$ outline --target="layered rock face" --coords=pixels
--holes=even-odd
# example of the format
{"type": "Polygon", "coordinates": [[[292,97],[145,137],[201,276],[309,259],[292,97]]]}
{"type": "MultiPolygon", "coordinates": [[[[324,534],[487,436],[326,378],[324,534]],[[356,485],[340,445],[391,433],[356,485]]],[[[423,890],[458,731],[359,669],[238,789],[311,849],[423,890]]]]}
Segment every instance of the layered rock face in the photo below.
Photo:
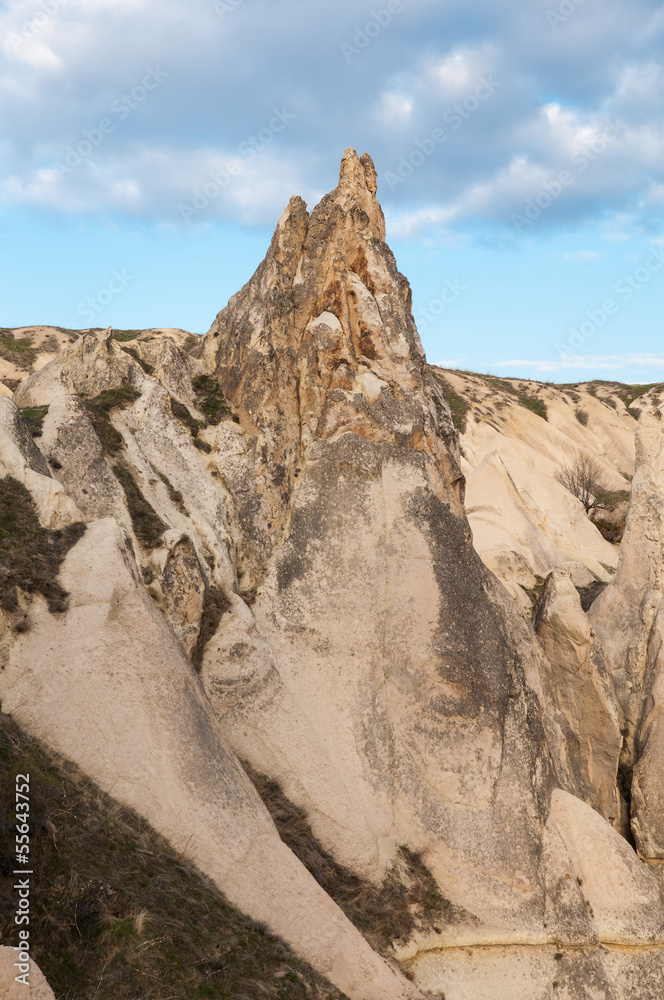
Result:
{"type": "MultiPolygon", "coordinates": [[[[87,530],[63,557],[59,579],[70,601],[53,612],[44,583],[31,578],[2,603],[2,706],[19,724],[74,760],[106,790],[138,811],[218,884],[238,907],[265,923],[354,1000],[444,995],[447,1000],[658,997],[663,993],[664,914],[657,875],[620,835],[621,804],[616,785],[626,703],[604,633],[594,634],[571,582],[569,565],[548,578],[535,626],[477,554],[464,507],[463,459],[443,388],[428,368],[410,310],[410,289],[387,246],[372,161],[347,150],[337,186],[310,214],[300,198],[291,199],[260,269],[220,314],[192,354],[163,337],[139,340],[128,354],[110,332],[85,335],[24,381],[0,411],[3,473],[29,489],[45,531],[84,521],[87,530]],[[285,844],[247,776],[246,766],[278,783],[334,861],[373,888],[404,881],[402,858],[419,857],[434,904],[402,933],[393,931],[386,961],[377,955],[285,844]],[[44,418],[33,442],[19,411],[44,418]]],[[[647,802],[638,816],[663,816],[655,785],[636,773],[632,800],[647,802]]],[[[550,564],[584,562],[562,544],[546,549],[550,564]]],[[[637,738],[657,749],[657,711],[637,738]]],[[[502,458],[489,463],[521,498],[502,458]]]]}

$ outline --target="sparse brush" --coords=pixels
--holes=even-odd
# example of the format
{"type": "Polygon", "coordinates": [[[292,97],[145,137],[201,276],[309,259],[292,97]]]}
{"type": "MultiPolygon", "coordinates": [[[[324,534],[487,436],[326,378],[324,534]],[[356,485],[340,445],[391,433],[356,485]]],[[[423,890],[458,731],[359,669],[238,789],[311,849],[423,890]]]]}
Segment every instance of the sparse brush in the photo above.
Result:
{"type": "Polygon", "coordinates": [[[449,382],[441,375],[434,371],[434,376],[438,384],[442,390],[451,413],[453,421],[458,433],[462,434],[466,431],[467,415],[471,407],[468,401],[453,390],[449,382]]]}
{"type": "Polygon", "coordinates": [[[111,455],[116,454],[125,446],[122,436],[112,424],[110,418],[110,412],[115,408],[125,408],[140,398],[140,391],[130,386],[125,385],[106,390],[95,397],[83,400],[104,450],[111,455]]]}
{"type": "Polygon", "coordinates": [[[67,611],[69,595],[58,581],[60,567],[69,550],[82,537],[86,526],[79,522],[54,531],[41,527],[33,499],[26,487],[10,476],[0,480],[0,606],[10,612],[19,610],[18,589],[30,593],[39,593],[46,598],[50,613],[67,611]]]}
{"type": "Polygon", "coordinates": [[[148,549],[155,548],[160,544],[163,534],[168,528],[143,495],[131,472],[125,466],[119,465],[113,469],[124,491],[135,535],[140,543],[148,549]]]}
{"type": "Polygon", "coordinates": [[[518,397],[518,401],[522,406],[546,420],[548,420],[548,412],[546,404],[540,398],[528,395],[522,392],[518,397]]]}
{"type": "MultiPolygon", "coordinates": [[[[31,848],[39,862],[38,892],[31,898],[30,929],[31,954],[41,967],[58,1000],[199,1000],[342,1000],[344,996],[301,960],[277,937],[232,907],[211,881],[180,855],[138,815],[114,802],[72,764],[62,760],[22,732],[9,716],[0,714],[0,771],[4,774],[30,773],[31,848]]],[[[12,868],[9,844],[14,798],[13,780],[0,783],[0,825],[4,850],[0,859],[5,872],[12,868]]],[[[15,939],[15,895],[10,878],[0,879],[0,937],[3,942],[15,939]]]]}
{"type": "Polygon", "coordinates": [[[403,846],[399,850],[397,858],[379,886],[359,876],[336,861],[314,836],[304,811],[295,805],[286,797],[278,783],[259,773],[244,762],[244,767],[271,815],[282,839],[373,947],[386,956],[393,956],[393,942],[408,940],[415,929],[433,929],[440,932],[441,925],[462,915],[467,919],[470,915],[456,907],[441,894],[436,882],[419,855],[403,846]]]}
{"type": "Polygon", "coordinates": [[[210,584],[206,591],[198,640],[191,656],[192,664],[200,672],[205,647],[216,632],[222,617],[232,606],[227,594],[220,588],[210,584]]]}
{"type": "Polygon", "coordinates": [[[34,438],[42,436],[43,430],[43,421],[49,409],[48,405],[26,408],[21,411],[23,419],[34,438]]]}
{"type": "Polygon", "coordinates": [[[218,381],[214,376],[206,375],[200,375],[193,379],[192,384],[196,398],[197,408],[203,413],[208,424],[213,425],[218,425],[225,415],[232,415],[232,412],[224,396],[218,381]]]}
{"type": "Polygon", "coordinates": [[[32,343],[28,338],[17,338],[11,330],[6,328],[0,328],[0,357],[13,364],[19,369],[30,371],[37,357],[37,352],[32,343]]]}

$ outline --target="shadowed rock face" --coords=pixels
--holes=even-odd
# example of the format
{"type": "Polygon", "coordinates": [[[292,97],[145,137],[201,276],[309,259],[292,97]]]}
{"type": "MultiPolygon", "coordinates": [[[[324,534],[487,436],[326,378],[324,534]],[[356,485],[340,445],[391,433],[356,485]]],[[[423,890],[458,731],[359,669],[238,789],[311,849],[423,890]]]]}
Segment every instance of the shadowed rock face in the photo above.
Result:
{"type": "MultiPolygon", "coordinates": [[[[44,524],[85,520],[89,530],[68,555],[63,574],[72,608],[56,619],[38,597],[21,596],[21,611],[33,624],[22,637],[2,618],[2,705],[20,724],[70,756],[103,787],[142,813],[247,912],[263,921],[355,1000],[416,998],[424,988],[452,1000],[550,1000],[554,986],[566,1000],[656,1000],[662,993],[663,908],[657,878],[604,818],[616,819],[615,775],[626,700],[618,683],[619,712],[608,677],[621,678],[607,628],[594,638],[570,579],[552,574],[540,605],[538,632],[476,553],[466,516],[457,438],[442,388],[430,374],[411,314],[409,287],[387,246],[372,161],[347,150],[338,186],[309,214],[301,198],[292,198],[257,273],[220,314],[192,356],[170,341],[145,339],[129,354],[107,333],[85,335],[19,386],[19,406],[48,406],[39,455],[11,401],[0,408],[0,463],[32,491],[44,524]],[[438,886],[442,916],[434,926],[420,920],[408,940],[394,938],[392,954],[417,980],[413,987],[378,957],[283,842],[237,760],[279,783],[335,862],[376,885],[393,869],[401,846],[420,854],[438,886]]],[[[650,658],[639,676],[652,701],[632,744],[647,749],[634,785],[641,826],[657,849],[658,660],[650,658]]],[[[660,593],[654,539],[651,588],[660,593]]]]}

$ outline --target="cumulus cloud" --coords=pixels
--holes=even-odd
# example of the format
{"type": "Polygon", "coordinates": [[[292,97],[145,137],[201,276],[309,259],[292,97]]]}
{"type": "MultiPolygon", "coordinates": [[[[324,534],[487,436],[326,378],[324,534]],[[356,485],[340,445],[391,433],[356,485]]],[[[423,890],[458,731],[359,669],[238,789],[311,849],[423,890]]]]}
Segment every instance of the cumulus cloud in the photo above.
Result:
{"type": "Polygon", "coordinates": [[[162,222],[173,221],[176,208],[268,124],[274,108],[287,109],[294,121],[211,202],[206,215],[273,224],[290,193],[312,197],[334,185],[338,158],[348,144],[370,151],[377,164],[382,199],[401,236],[408,238],[428,229],[467,230],[478,224],[518,236],[513,217],[534,203],[527,229],[569,225],[570,220],[602,219],[609,239],[632,227],[658,228],[664,207],[664,129],[660,112],[664,88],[662,4],[649,0],[601,0],[579,7],[554,30],[546,14],[556,3],[536,0],[524,7],[505,0],[404,1],[401,12],[388,17],[380,2],[360,9],[354,0],[282,0],[246,0],[226,5],[208,0],[74,0],[9,0],[0,12],[0,109],[5,125],[0,198],[46,211],[95,215],[118,212],[162,222]],[[72,174],[54,174],[54,165],[106,117],[117,125],[72,174]],[[163,84],[130,106],[150,69],[165,74],[163,84]],[[542,209],[562,170],[572,173],[572,181],[542,209]],[[128,98],[130,114],[116,122],[112,107],[128,98]]]}

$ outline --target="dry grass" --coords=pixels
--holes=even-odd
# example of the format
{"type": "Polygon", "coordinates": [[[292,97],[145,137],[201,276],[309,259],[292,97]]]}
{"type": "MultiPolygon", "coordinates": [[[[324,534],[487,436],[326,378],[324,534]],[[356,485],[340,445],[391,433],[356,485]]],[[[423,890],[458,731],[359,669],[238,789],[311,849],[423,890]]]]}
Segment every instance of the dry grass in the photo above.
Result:
{"type": "Polygon", "coordinates": [[[205,647],[217,630],[222,617],[230,608],[231,604],[225,592],[220,587],[209,586],[206,592],[199,635],[196,645],[192,653],[191,659],[195,668],[200,671],[205,647]]]}
{"type": "Polygon", "coordinates": [[[42,436],[43,430],[43,422],[45,417],[48,412],[49,406],[45,405],[42,406],[26,408],[21,411],[23,419],[34,438],[42,436]]]}
{"type": "Polygon", "coordinates": [[[232,412],[224,396],[217,380],[214,376],[202,375],[193,379],[192,384],[196,398],[196,406],[203,414],[209,425],[218,425],[225,415],[232,415],[232,412]]]}
{"type": "Polygon", "coordinates": [[[53,613],[65,611],[68,606],[68,595],[57,580],[60,566],[69,550],[82,536],[86,525],[78,523],[56,530],[48,530],[41,526],[32,497],[27,488],[11,476],[0,480],[0,604],[6,611],[15,611],[18,607],[18,590],[41,594],[47,599],[49,611],[53,613]]]}
{"type": "Polygon", "coordinates": [[[160,543],[164,532],[168,529],[168,525],[164,523],[154,509],[144,497],[132,474],[126,467],[119,465],[114,467],[114,471],[124,491],[129,512],[135,534],[139,542],[148,549],[156,548],[160,543]]]}
{"type": "Polygon", "coordinates": [[[244,767],[271,815],[282,839],[322,887],[360,931],[374,949],[388,957],[393,957],[393,942],[406,941],[416,929],[440,929],[445,922],[459,915],[458,909],[441,895],[436,882],[419,855],[402,845],[395,863],[379,887],[348,870],[331,856],[314,836],[305,813],[285,796],[278,783],[258,773],[245,763],[244,767]]]}
{"type": "Polygon", "coordinates": [[[83,400],[104,450],[111,455],[118,453],[125,446],[122,436],[112,424],[110,418],[110,412],[115,408],[124,408],[130,405],[140,397],[140,392],[132,387],[128,386],[119,386],[112,389],[106,390],[95,397],[83,400]]]}
{"type": "Polygon", "coordinates": [[[0,357],[12,363],[19,369],[30,371],[37,357],[37,352],[28,338],[17,338],[11,330],[7,328],[0,328],[0,357]]]}
{"type": "MultiPolygon", "coordinates": [[[[13,786],[15,773],[29,773],[31,789],[31,854],[38,872],[31,904],[31,950],[59,1000],[326,1000],[344,1000],[344,996],[290,951],[283,941],[235,910],[204,875],[180,856],[143,819],[113,801],[70,764],[54,756],[20,730],[8,717],[0,715],[0,770],[4,778],[0,795],[0,829],[2,836],[0,867],[5,877],[13,871],[13,786]]],[[[15,900],[10,876],[0,879],[0,931],[4,944],[15,942],[15,900]]]]}

